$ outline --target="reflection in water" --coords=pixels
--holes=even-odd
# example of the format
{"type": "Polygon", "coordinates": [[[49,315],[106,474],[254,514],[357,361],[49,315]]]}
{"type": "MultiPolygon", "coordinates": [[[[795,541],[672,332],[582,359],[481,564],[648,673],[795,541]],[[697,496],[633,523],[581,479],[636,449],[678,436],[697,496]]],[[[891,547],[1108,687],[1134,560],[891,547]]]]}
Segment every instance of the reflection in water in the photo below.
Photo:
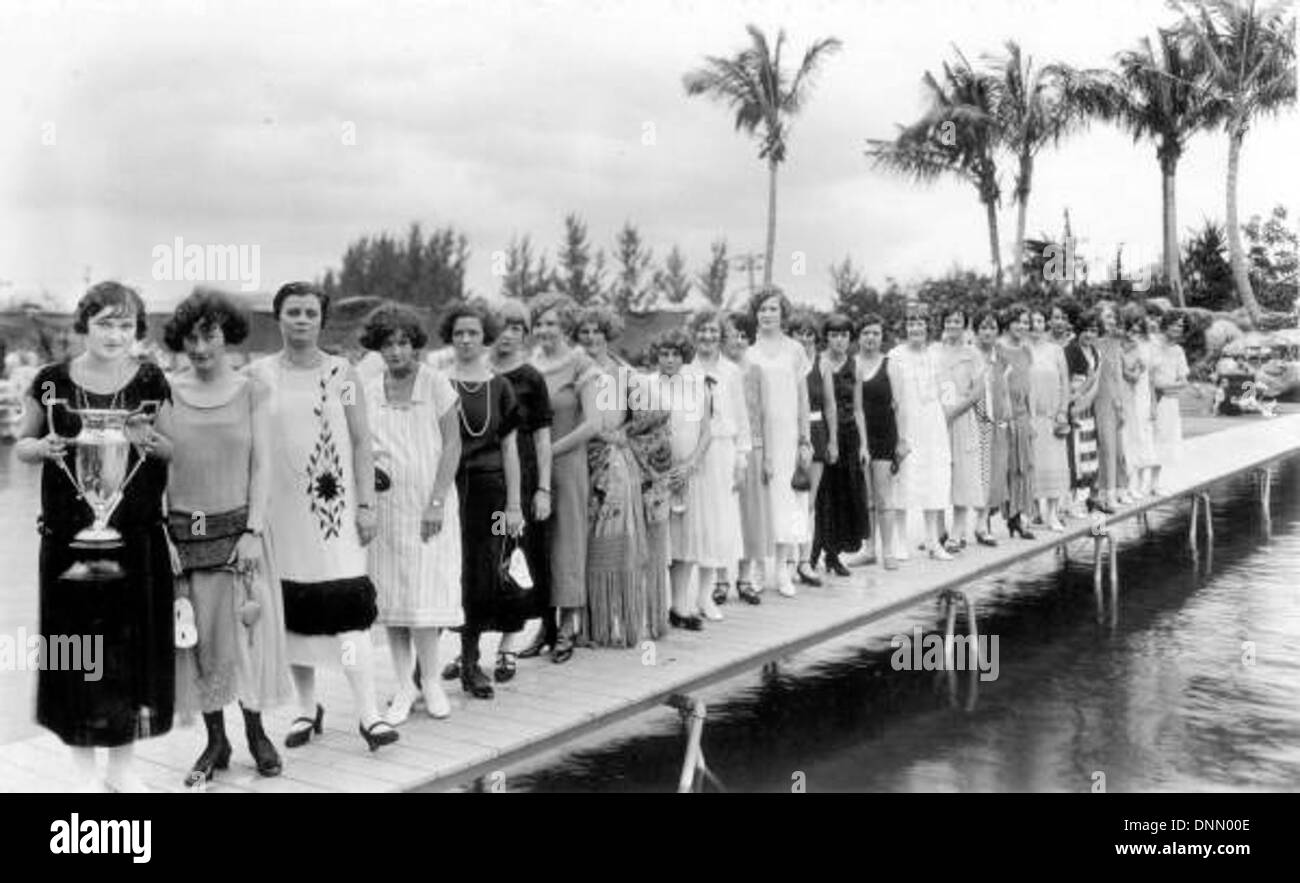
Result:
{"type": "MultiPolygon", "coordinates": [[[[1247,473],[1214,491],[1215,540],[1189,548],[1187,503],[1153,512],[1148,532],[1134,523],[1115,528],[1121,544],[1118,594],[1106,591],[1105,620],[1099,623],[1091,557],[1080,543],[1065,560],[1045,555],[1022,572],[968,587],[978,605],[979,631],[1001,638],[999,679],[984,683],[966,673],[893,671],[888,635],[867,632],[823,661],[793,660],[710,702],[703,744],[710,765],[730,791],[788,791],[801,773],[809,791],[1089,791],[1101,780],[1109,792],[1193,790],[1300,790],[1300,603],[1293,588],[1300,569],[1300,458],[1272,469],[1272,519],[1261,510],[1257,478],[1247,473]]],[[[681,729],[667,725],[660,731],[579,753],[511,778],[514,789],[603,791],[672,790],[684,755],[681,729]]],[[[947,618],[927,604],[898,632],[909,632],[914,621],[942,635],[947,618]]]]}

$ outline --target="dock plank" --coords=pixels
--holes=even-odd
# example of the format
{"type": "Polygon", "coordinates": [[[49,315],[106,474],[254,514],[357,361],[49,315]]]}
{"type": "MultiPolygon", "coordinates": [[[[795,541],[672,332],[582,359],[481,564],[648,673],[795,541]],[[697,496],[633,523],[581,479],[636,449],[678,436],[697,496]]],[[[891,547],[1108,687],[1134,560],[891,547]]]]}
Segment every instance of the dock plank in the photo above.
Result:
{"type": "MultiPolygon", "coordinates": [[[[449,789],[529,759],[661,706],[670,695],[698,691],[932,603],[943,591],[979,583],[996,592],[998,579],[1038,556],[1066,547],[1069,555],[1091,556],[1093,523],[1075,521],[1064,534],[1041,533],[1032,541],[1003,542],[996,548],[974,547],[952,562],[934,562],[915,550],[899,570],[886,572],[878,567],[857,569],[850,578],[829,577],[822,588],[801,587],[795,599],[767,591],[758,607],[734,602],[723,607],[725,618],[696,633],[674,629],[654,642],[654,665],[646,665],[642,647],[619,650],[579,649],[570,662],[557,666],[545,658],[521,662],[515,679],[498,687],[494,701],[475,700],[462,693],[458,683],[443,684],[453,705],[450,719],[438,721],[417,710],[401,728],[401,742],[371,754],[358,734],[351,693],[341,672],[320,671],[316,697],[327,709],[324,735],[293,751],[282,749],[284,775],[268,779],[256,775],[234,715],[227,718],[237,753],[230,770],[218,774],[209,791],[275,793],[449,789]]],[[[1164,477],[1168,493],[1104,518],[1104,524],[1119,538],[1142,536],[1132,526],[1138,513],[1150,512],[1152,522],[1185,518],[1187,495],[1209,489],[1217,481],[1288,455],[1300,447],[1300,414],[1266,420],[1249,420],[1216,433],[1187,440],[1183,463],[1164,477]]],[[[0,747],[0,791],[57,790],[74,788],[65,749],[51,733],[0,747]]],[[[180,791],[182,778],[204,743],[202,728],[176,728],[166,736],[137,743],[143,778],[159,790],[180,791]]],[[[279,742],[299,711],[292,707],[266,711],[267,731],[279,742]]],[[[379,696],[390,697],[397,685],[376,640],[379,696]]],[[[488,666],[495,655],[494,640],[484,637],[483,658],[488,666]]]]}

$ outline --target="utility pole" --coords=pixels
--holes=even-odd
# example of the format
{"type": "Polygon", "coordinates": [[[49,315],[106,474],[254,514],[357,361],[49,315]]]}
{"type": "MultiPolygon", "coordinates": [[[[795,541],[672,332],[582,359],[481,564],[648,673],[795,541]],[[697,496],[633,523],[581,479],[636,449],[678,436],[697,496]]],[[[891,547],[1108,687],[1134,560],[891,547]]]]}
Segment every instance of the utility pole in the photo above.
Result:
{"type": "Polygon", "coordinates": [[[764,254],[751,252],[738,255],[731,258],[732,265],[747,272],[749,294],[752,296],[755,290],[755,273],[762,270],[764,265],[764,254]]]}

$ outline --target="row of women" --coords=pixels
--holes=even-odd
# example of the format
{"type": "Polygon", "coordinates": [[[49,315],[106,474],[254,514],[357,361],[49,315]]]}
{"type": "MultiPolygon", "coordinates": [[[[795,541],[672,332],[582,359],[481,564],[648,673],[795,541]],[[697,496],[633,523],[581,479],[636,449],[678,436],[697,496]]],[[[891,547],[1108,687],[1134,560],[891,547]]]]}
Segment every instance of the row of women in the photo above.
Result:
{"type": "Polygon", "coordinates": [[[906,511],[924,511],[930,555],[947,558],[973,537],[990,544],[989,514],[1000,509],[1022,534],[1035,504],[1046,527],[1098,466],[1097,506],[1117,505],[1121,479],[1149,492],[1158,474],[1156,447],[1177,436],[1176,393],[1187,372],[1179,349],[1126,310],[1122,332],[1107,304],[1068,323],[1070,309],[942,316],[943,340],[930,343],[926,315],[909,311],[904,342],[884,354],[882,321],[832,316],[823,326],[794,316],[777,289],[756,294],[746,314],[702,313],[654,342],[648,371],[635,371],[610,351],[620,323],[602,307],[580,311],[560,295],[491,312],[475,304],[455,304],[438,329],[452,356],[437,367],[421,355],[428,338],[418,315],[399,304],[380,307],[367,319],[361,342],[378,356],[358,369],[319,348],[330,299],[314,284],[289,283],[273,299],[284,348],[236,373],[225,352],[248,334],[247,317],[219,293],[197,293],[179,306],[164,332],[168,347],[187,356],[189,368],[171,377],[128,354],[146,330],[143,304],[134,290],[111,281],[93,286],[78,304],[74,328],[86,338],[82,356],[42,369],[30,388],[18,456],[43,464],[40,572],[43,635],[104,634],[107,674],[94,683],[74,672],[41,671],[36,717],[72,747],[75,767],[89,787],[144,790],[132,766],[133,739],[168,732],[174,714],[203,713],[208,741],[185,782],[200,786],[232,759],[222,710],[238,700],[251,753],[262,775],[279,774],[281,759],[262,727],[261,711],[296,700],[299,712],[284,741],[292,749],[323,733],[324,711],[315,696],[315,668],[342,667],[354,696],[360,735],[372,750],[398,740],[396,728],[421,704],[436,719],[451,713],[437,673],[484,700],[529,657],[567,662],[580,645],[634,647],[674,626],[699,631],[732,595],[756,605],[767,586],[792,597],[824,552],[827,570],[844,573],[842,553],[874,558],[869,510],[876,511],[885,568],[898,567],[906,511]],[[131,477],[111,521],[124,537],[121,577],[88,584],[76,578],[76,534],[92,520],[73,483],[77,408],[136,409],[149,400],[162,403],[154,418],[131,421],[131,477]],[[384,715],[379,712],[370,628],[378,620],[384,626],[399,687],[384,715]],[[460,631],[460,657],[442,670],[437,653],[444,628],[460,631]],[[483,633],[501,633],[492,679],[479,664],[483,633]],[[107,773],[97,770],[94,747],[108,747],[107,773]],[[525,647],[525,625],[535,618],[541,626],[525,647]],[[527,562],[526,575],[511,565],[517,548],[527,562]]]}

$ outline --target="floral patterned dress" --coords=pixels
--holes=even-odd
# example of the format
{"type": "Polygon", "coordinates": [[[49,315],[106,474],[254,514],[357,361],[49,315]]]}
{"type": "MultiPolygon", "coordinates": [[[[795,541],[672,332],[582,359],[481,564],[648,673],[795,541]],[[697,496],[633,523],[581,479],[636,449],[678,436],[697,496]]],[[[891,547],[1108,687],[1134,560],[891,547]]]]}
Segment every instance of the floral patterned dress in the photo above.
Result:
{"type": "Polygon", "coordinates": [[[368,574],[368,555],[360,542],[355,523],[356,496],[352,445],[343,406],[350,396],[348,360],[326,355],[317,367],[308,369],[287,366],[277,354],[254,362],[248,370],[271,389],[272,483],[267,529],[283,591],[290,662],[303,665],[340,664],[339,635],[369,628],[377,616],[376,592],[368,574]]]}

